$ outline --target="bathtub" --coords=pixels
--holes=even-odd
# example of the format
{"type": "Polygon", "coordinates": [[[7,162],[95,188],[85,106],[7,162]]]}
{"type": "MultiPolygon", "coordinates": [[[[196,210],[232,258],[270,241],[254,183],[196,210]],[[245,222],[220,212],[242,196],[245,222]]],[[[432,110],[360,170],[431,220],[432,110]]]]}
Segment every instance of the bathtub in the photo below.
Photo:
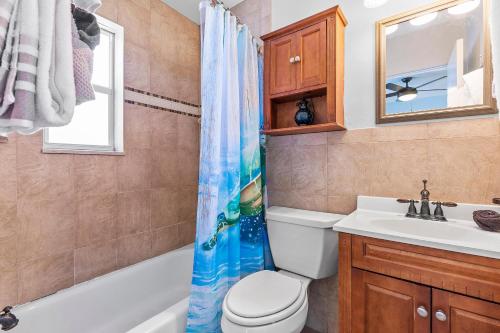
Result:
{"type": "Polygon", "coordinates": [[[72,287],[36,301],[15,307],[12,312],[20,319],[19,325],[9,332],[18,333],[159,333],[180,333],[185,331],[193,261],[193,246],[188,246],[160,256],[72,287]]]}

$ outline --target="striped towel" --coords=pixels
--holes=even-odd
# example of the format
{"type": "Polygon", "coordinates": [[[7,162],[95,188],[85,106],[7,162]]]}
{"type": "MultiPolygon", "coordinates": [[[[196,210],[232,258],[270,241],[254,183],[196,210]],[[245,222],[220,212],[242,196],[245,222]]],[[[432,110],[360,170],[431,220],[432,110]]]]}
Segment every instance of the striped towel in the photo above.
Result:
{"type": "Polygon", "coordinates": [[[38,0],[18,0],[17,16],[11,22],[15,20],[13,34],[12,50],[10,60],[10,65],[0,78],[0,88],[2,88],[3,94],[2,102],[0,106],[0,128],[8,131],[25,130],[33,127],[35,116],[35,102],[36,84],[39,37],[39,27],[38,23],[39,17],[38,4],[38,0]]]}

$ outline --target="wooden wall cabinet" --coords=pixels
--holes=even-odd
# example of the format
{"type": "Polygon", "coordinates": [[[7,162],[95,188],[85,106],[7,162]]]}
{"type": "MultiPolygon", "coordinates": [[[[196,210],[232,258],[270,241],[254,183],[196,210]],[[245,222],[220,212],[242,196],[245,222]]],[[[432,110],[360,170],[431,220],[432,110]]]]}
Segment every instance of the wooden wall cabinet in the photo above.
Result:
{"type": "Polygon", "coordinates": [[[339,244],[339,305],[340,333],[364,333],[369,332],[392,333],[500,333],[500,260],[474,256],[347,234],[341,234],[339,244]]]}
{"type": "Polygon", "coordinates": [[[337,6],[333,8],[266,35],[262,37],[265,43],[264,105],[265,111],[265,133],[271,135],[281,135],[340,130],[344,130],[344,107],[343,103],[344,85],[344,30],[347,22],[340,8],[337,6]],[[315,111],[315,120],[312,125],[299,127],[294,123],[294,117],[297,110],[296,102],[303,98],[313,99],[315,111]]]}

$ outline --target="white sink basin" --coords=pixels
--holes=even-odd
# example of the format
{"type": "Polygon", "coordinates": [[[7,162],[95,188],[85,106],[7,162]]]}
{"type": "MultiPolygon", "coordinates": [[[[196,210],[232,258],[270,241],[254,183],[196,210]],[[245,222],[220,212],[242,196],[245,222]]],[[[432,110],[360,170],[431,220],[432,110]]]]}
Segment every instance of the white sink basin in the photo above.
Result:
{"type": "Polygon", "coordinates": [[[424,246],[500,259],[500,233],[494,233],[481,230],[472,219],[472,212],[476,210],[494,210],[499,211],[498,206],[460,204],[455,208],[447,208],[444,213],[448,218],[448,222],[429,221],[404,217],[408,205],[401,205],[391,198],[358,197],[358,210],[339,222],[332,228],[336,231],[377,238],[424,246]]]}

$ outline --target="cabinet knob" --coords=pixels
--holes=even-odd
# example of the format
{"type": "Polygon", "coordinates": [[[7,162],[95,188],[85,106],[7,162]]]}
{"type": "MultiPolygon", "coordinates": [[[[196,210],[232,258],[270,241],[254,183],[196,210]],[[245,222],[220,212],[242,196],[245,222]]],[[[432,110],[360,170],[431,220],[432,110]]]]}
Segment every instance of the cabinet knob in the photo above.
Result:
{"type": "Polygon", "coordinates": [[[296,56],[294,59],[296,63],[302,62],[301,61],[301,57],[300,56],[296,56]]]}
{"type": "Polygon", "coordinates": [[[425,318],[427,318],[428,317],[428,313],[427,309],[423,306],[419,306],[417,309],[417,313],[420,317],[425,318]]]}
{"type": "Polygon", "coordinates": [[[447,320],[447,317],[444,311],[442,310],[438,310],[435,312],[435,316],[437,320],[444,322],[447,320]]]}
{"type": "Polygon", "coordinates": [[[290,58],[290,63],[293,64],[295,63],[295,58],[293,57],[290,58]]]}

